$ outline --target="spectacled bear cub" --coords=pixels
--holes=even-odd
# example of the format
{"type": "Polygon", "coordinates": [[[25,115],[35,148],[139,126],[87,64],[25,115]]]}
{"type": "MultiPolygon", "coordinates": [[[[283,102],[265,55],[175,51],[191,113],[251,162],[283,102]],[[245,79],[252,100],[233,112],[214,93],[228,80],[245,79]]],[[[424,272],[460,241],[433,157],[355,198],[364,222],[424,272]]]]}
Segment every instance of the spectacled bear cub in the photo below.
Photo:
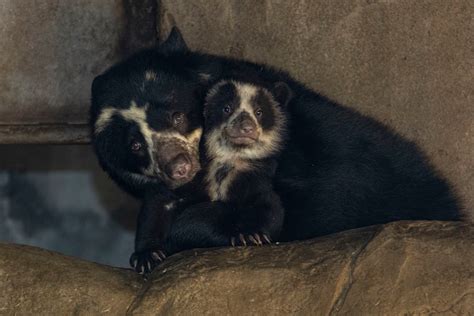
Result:
{"type": "Polygon", "coordinates": [[[406,140],[379,122],[329,100],[290,77],[287,73],[259,64],[189,51],[178,30],[174,29],[166,41],[157,48],[143,51],[116,65],[94,80],[92,88],[91,124],[93,130],[92,141],[101,165],[119,185],[144,201],[138,220],[135,251],[130,260],[138,271],[149,272],[163,257],[162,251],[169,254],[185,249],[229,245],[229,232],[224,225],[232,214],[232,209],[223,206],[221,202],[206,202],[193,196],[205,186],[199,162],[204,149],[199,147],[203,124],[202,118],[204,98],[208,89],[224,79],[241,79],[245,82],[259,80],[271,86],[283,81],[293,93],[287,108],[289,121],[287,139],[278,157],[273,182],[275,192],[280,198],[285,214],[279,241],[288,241],[315,237],[354,228],[398,220],[461,220],[460,206],[448,183],[438,174],[415,144],[406,140]]]}
{"type": "Polygon", "coordinates": [[[272,183],[276,167],[276,160],[284,141],[286,130],[286,119],[285,108],[289,100],[290,92],[286,84],[278,83],[270,89],[250,83],[228,80],[223,80],[212,87],[206,97],[204,109],[204,148],[206,156],[205,181],[207,185],[207,191],[211,201],[225,201],[225,207],[232,209],[226,225],[229,232],[232,246],[250,243],[261,245],[279,237],[284,217],[284,211],[279,196],[274,192],[272,183]]]}

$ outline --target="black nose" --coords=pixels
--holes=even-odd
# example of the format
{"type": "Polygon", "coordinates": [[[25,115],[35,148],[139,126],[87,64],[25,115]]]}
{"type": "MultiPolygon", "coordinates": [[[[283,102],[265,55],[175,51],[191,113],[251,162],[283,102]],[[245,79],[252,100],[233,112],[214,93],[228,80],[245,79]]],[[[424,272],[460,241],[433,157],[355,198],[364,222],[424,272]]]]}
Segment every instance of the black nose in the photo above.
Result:
{"type": "Polygon", "coordinates": [[[244,119],[241,123],[240,125],[240,129],[242,134],[249,134],[253,133],[255,129],[255,125],[252,121],[248,119],[244,119]]]}
{"type": "Polygon", "coordinates": [[[226,130],[227,135],[230,137],[232,143],[239,145],[248,145],[255,142],[258,139],[259,135],[257,122],[246,112],[242,112],[231,122],[229,127],[226,130]]]}
{"type": "Polygon", "coordinates": [[[187,178],[189,176],[191,169],[191,163],[189,159],[186,155],[182,154],[181,154],[174,158],[170,164],[170,175],[172,179],[178,180],[187,178]]]}

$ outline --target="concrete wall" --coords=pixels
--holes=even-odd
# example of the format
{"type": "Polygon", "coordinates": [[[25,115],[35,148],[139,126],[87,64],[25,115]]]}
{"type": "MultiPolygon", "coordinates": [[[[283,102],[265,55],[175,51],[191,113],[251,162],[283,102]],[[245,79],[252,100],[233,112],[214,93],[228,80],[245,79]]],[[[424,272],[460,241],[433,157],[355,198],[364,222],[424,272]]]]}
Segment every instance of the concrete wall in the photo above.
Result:
{"type": "Polygon", "coordinates": [[[157,5],[155,0],[108,0],[104,1],[84,0],[54,0],[40,1],[18,0],[2,0],[0,7],[0,143],[20,143],[54,142],[59,143],[86,142],[88,138],[87,124],[91,82],[96,75],[137,48],[148,45],[156,40],[156,9],[157,5]]]}
{"type": "Polygon", "coordinates": [[[338,0],[290,1],[268,0],[162,0],[160,10],[161,32],[163,37],[174,23],[181,28],[190,47],[208,52],[246,58],[280,67],[290,71],[294,76],[332,99],[374,116],[421,145],[438,168],[453,182],[469,210],[474,208],[474,2],[470,0],[406,0],[386,1],[338,0]]]}

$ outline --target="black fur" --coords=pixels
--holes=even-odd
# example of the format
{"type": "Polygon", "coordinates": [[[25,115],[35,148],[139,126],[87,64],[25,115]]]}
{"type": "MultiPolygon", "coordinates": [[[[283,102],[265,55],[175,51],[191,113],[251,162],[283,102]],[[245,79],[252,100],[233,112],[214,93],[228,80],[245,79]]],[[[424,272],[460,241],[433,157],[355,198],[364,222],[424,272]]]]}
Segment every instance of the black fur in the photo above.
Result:
{"type": "MultiPolygon", "coordinates": [[[[175,70],[185,65],[175,65],[172,58],[165,58],[168,53],[179,51],[184,48],[169,41],[156,49],[140,52],[123,62],[112,67],[94,80],[92,87],[92,103],[90,111],[90,119],[93,145],[102,167],[118,185],[134,196],[142,200],[143,204],[138,219],[134,253],[130,259],[138,272],[149,272],[155,264],[152,254],[165,250],[163,244],[170,226],[175,207],[184,203],[180,196],[187,196],[189,201],[198,201],[199,197],[191,182],[174,190],[169,186],[169,180],[165,175],[148,176],[141,171],[145,168],[167,170],[158,158],[154,164],[148,149],[164,151],[162,156],[169,156],[179,149],[178,142],[168,143],[165,149],[162,142],[147,142],[136,121],[127,119],[115,113],[101,131],[97,131],[96,124],[103,110],[109,108],[124,110],[129,108],[132,101],[136,103],[139,109],[144,109],[145,105],[150,105],[146,111],[146,121],[150,129],[159,132],[171,131],[185,135],[202,126],[202,95],[205,87],[199,84],[198,77],[187,71],[180,72],[175,70]],[[173,113],[185,113],[185,120],[178,126],[173,126],[173,113]],[[146,80],[146,74],[152,70],[156,75],[156,80],[146,80]],[[132,142],[138,142],[142,145],[138,151],[131,151],[132,142]],[[194,192],[192,196],[180,192],[194,192]]],[[[188,156],[197,155],[197,153],[188,152],[188,156]]]]}
{"type": "MultiPolygon", "coordinates": [[[[160,78],[155,89],[149,91],[147,96],[159,109],[164,107],[163,96],[172,91],[190,101],[186,105],[190,111],[201,110],[203,87],[208,87],[223,79],[274,83],[285,82],[293,93],[289,106],[290,123],[288,141],[279,158],[274,179],[275,192],[280,196],[286,213],[280,240],[289,241],[314,237],[354,228],[400,220],[461,220],[460,206],[448,183],[432,167],[425,156],[414,143],[403,138],[386,126],[360,113],[331,101],[291,78],[288,74],[264,65],[188,51],[178,31],[174,30],[162,53],[152,50],[145,51],[112,69],[104,80],[111,90],[107,91],[93,90],[92,123],[97,114],[99,104],[111,104],[121,106],[120,100],[129,100],[142,82],[136,75],[152,65],[160,78]]],[[[229,243],[225,224],[232,215],[231,211],[218,202],[197,204],[174,210],[166,241],[160,241],[160,246],[169,253],[196,247],[222,246],[229,243]]],[[[139,184],[114,166],[123,158],[120,150],[109,147],[116,135],[112,132],[103,135],[103,139],[94,141],[102,165],[119,184],[140,196],[145,192],[152,191],[159,195],[172,196],[189,196],[193,191],[180,188],[172,193],[156,178],[139,184]],[[146,190],[148,184],[154,190],[146,190]]],[[[181,103],[166,104],[168,107],[181,107],[181,103]]],[[[259,179],[251,179],[252,186],[258,184],[259,179]]],[[[246,189],[248,194],[252,194],[252,187],[247,185],[246,189]]],[[[199,173],[194,182],[200,183],[199,173]]],[[[146,223],[138,221],[139,226],[146,223]]]]}
{"type": "MultiPolygon", "coordinates": [[[[242,82],[224,81],[211,88],[206,100],[204,111],[205,120],[204,147],[206,158],[205,178],[207,179],[207,189],[212,200],[224,202],[221,207],[229,208],[229,215],[222,224],[223,231],[227,231],[232,245],[263,244],[268,243],[273,239],[278,239],[282,228],[284,212],[279,196],[274,192],[273,183],[276,162],[285,138],[287,120],[285,110],[290,93],[273,94],[264,87],[252,82],[242,82]],[[251,89],[253,94],[245,99],[241,97],[241,89],[251,89]],[[246,139],[245,144],[240,142],[235,144],[233,140],[235,136],[246,139]],[[267,140],[268,147],[261,143],[265,136],[267,140]]],[[[278,91],[288,90],[287,85],[279,83],[278,91]]]]}

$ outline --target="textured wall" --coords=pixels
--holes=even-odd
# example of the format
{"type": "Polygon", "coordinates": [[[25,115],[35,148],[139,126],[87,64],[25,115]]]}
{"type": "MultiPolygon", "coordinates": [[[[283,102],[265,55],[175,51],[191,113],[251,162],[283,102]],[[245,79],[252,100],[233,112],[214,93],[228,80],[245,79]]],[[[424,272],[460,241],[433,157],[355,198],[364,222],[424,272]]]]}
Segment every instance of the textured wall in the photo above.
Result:
{"type": "Polygon", "coordinates": [[[280,67],[290,71],[294,76],[329,97],[379,119],[422,146],[439,169],[454,183],[469,209],[474,209],[474,1],[470,0],[459,1],[431,0],[368,1],[356,0],[313,1],[191,0],[161,0],[162,37],[173,23],[181,28],[190,47],[208,52],[247,58],[280,67]]]}
{"type": "Polygon", "coordinates": [[[0,6],[0,143],[35,142],[86,142],[88,131],[84,125],[87,121],[91,83],[94,76],[138,47],[151,43],[156,39],[156,0],[106,0],[102,1],[86,0],[53,0],[39,1],[17,0],[2,0],[0,6]]]}

